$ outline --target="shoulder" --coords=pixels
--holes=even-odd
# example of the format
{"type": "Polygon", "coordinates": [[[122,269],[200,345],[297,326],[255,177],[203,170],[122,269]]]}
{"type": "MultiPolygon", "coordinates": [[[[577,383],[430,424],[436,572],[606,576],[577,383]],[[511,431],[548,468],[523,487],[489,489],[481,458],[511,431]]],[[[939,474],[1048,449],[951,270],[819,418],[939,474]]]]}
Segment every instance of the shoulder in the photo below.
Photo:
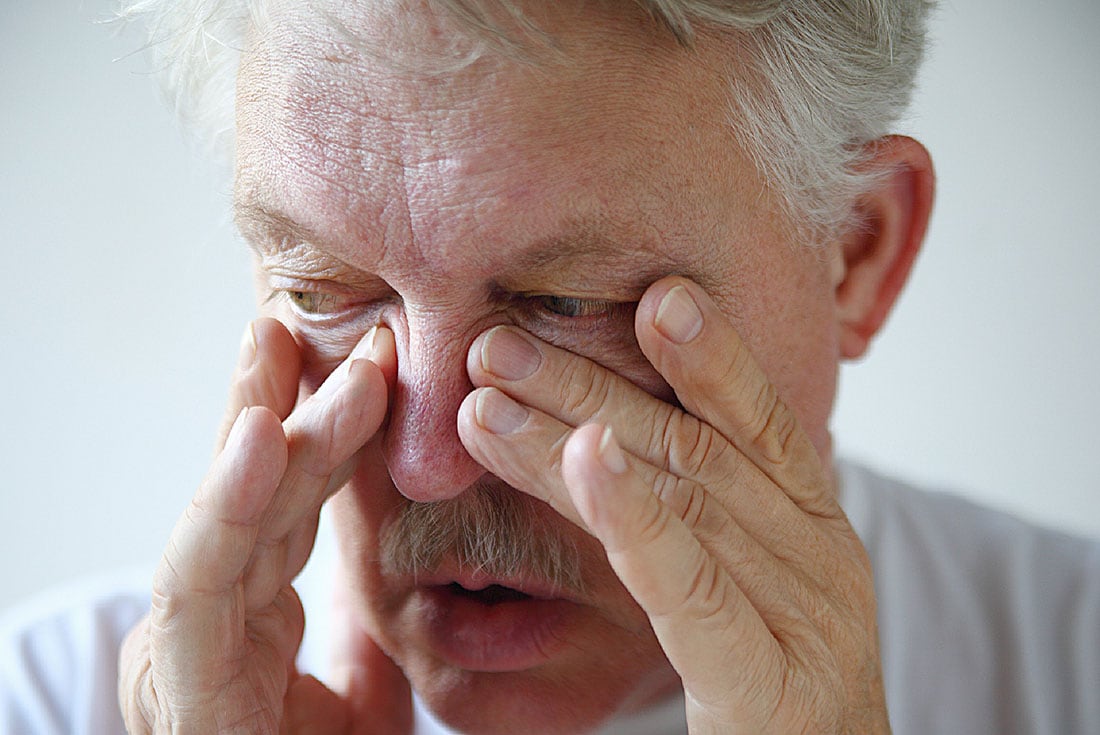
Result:
{"type": "Polygon", "coordinates": [[[1054,581],[1068,577],[1089,577],[1100,575],[1100,540],[1077,536],[1027,522],[1010,514],[979,505],[948,489],[922,489],[851,463],[842,463],[839,470],[843,505],[873,559],[877,556],[883,563],[904,562],[908,566],[920,566],[930,573],[937,573],[937,567],[947,566],[938,573],[973,571],[976,567],[1011,575],[1026,570],[1045,572],[1043,579],[1054,581]]]}
{"type": "Polygon", "coordinates": [[[128,631],[149,608],[149,571],[136,569],[79,581],[44,592],[0,614],[0,731],[16,733],[123,733],[116,701],[118,647],[128,631]]]}
{"type": "Polygon", "coordinates": [[[840,467],[842,503],[868,551],[874,569],[884,669],[895,732],[1085,733],[1100,729],[1100,706],[1094,696],[1100,678],[1100,540],[1079,537],[1031,524],[1010,515],[981,506],[944,490],[926,491],[848,463],[840,467]]]}

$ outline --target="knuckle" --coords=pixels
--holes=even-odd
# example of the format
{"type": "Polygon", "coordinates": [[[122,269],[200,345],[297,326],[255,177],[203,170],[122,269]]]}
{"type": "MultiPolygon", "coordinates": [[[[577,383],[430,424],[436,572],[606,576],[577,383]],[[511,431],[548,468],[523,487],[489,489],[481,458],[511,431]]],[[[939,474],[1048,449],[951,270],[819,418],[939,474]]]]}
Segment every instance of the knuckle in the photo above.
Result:
{"type": "Polygon", "coordinates": [[[679,515],[680,519],[690,528],[697,528],[706,516],[708,501],[707,503],[708,494],[701,486],[695,483],[691,483],[686,496],[686,502],[679,515]]]}
{"type": "Polygon", "coordinates": [[[305,614],[303,605],[299,596],[292,586],[286,585],[277,595],[275,604],[284,622],[291,630],[300,631],[304,629],[305,621],[305,614]]]}
{"type": "Polygon", "coordinates": [[[793,413],[779,397],[776,388],[770,383],[765,383],[759,391],[754,402],[752,418],[748,427],[751,443],[761,451],[765,459],[775,464],[781,464],[789,455],[797,430],[797,421],[793,413]]]}
{"type": "Polygon", "coordinates": [[[630,526],[631,530],[630,538],[624,550],[628,551],[632,548],[644,547],[659,539],[667,530],[672,517],[661,502],[648,502],[640,505],[636,510],[636,517],[630,526]]]}
{"type": "Polygon", "coordinates": [[[729,616],[730,602],[728,598],[730,593],[728,580],[718,565],[714,563],[704,552],[697,555],[696,568],[687,590],[685,603],[690,605],[695,612],[694,618],[698,623],[705,624],[712,621],[724,620],[729,616]]]}
{"type": "Polygon", "coordinates": [[[669,508],[670,512],[692,530],[700,526],[708,511],[707,491],[697,483],[666,472],[660,472],[654,480],[653,487],[654,495],[669,508]]]}
{"type": "Polygon", "coordinates": [[[720,462],[727,447],[711,427],[690,414],[670,410],[658,434],[665,465],[670,471],[682,475],[697,476],[705,472],[710,473],[715,466],[723,466],[720,462]]]}
{"type": "Polygon", "coordinates": [[[559,385],[559,403],[567,416],[576,421],[586,421],[596,414],[608,400],[611,390],[611,375],[602,369],[595,368],[585,361],[575,359],[569,361],[562,370],[559,385]]]}

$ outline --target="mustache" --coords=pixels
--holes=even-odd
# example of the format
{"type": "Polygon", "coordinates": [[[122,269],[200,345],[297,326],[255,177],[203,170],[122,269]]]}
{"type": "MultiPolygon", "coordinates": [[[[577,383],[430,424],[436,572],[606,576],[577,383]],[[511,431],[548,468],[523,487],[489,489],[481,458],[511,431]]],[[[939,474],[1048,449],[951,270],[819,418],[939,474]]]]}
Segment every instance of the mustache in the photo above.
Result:
{"type": "Polygon", "coordinates": [[[509,486],[487,480],[481,480],[454,498],[441,501],[406,504],[394,521],[383,530],[380,540],[381,570],[387,575],[415,577],[435,570],[446,560],[455,559],[460,567],[501,579],[532,578],[557,590],[583,594],[580,555],[575,543],[539,517],[527,496],[509,486]]]}

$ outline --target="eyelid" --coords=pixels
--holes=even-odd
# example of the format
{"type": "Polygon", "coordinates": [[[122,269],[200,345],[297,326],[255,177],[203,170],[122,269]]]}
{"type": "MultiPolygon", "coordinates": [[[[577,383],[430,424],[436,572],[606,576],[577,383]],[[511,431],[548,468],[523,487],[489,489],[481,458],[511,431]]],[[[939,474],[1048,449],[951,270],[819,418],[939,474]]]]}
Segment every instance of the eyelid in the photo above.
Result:
{"type": "Polygon", "coordinates": [[[536,320],[548,323],[557,323],[563,326],[578,326],[599,321],[616,321],[628,317],[632,319],[637,305],[637,301],[625,301],[614,299],[554,294],[535,294],[523,295],[524,309],[536,320]],[[574,303],[578,308],[574,309],[562,308],[554,308],[547,303],[557,300],[574,303]],[[567,313],[573,310],[577,313],[567,313]]]}
{"type": "Polygon", "coordinates": [[[305,277],[300,275],[286,274],[268,270],[267,273],[270,289],[282,291],[294,290],[340,294],[352,296],[362,295],[366,289],[362,286],[357,285],[353,286],[340,281],[324,278],[305,277]]]}
{"type": "Polygon", "coordinates": [[[309,321],[331,323],[348,319],[357,321],[360,313],[365,313],[378,303],[388,300],[392,295],[392,291],[387,288],[384,292],[374,293],[333,281],[283,276],[269,272],[267,287],[270,292],[265,299],[264,304],[280,301],[290,308],[297,317],[309,321]],[[325,300],[327,305],[316,309],[304,308],[303,304],[295,299],[295,294],[309,295],[318,300],[325,300]]]}
{"type": "Polygon", "coordinates": [[[568,318],[581,318],[609,314],[618,306],[620,302],[604,299],[595,299],[571,296],[551,295],[541,295],[533,298],[539,303],[540,307],[551,313],[568,318]],[[552,308],[551,303],[557,302],[561,309],[552,308]],[[574,306],[579,308],[570,309],[566,306],[574,306]]]}

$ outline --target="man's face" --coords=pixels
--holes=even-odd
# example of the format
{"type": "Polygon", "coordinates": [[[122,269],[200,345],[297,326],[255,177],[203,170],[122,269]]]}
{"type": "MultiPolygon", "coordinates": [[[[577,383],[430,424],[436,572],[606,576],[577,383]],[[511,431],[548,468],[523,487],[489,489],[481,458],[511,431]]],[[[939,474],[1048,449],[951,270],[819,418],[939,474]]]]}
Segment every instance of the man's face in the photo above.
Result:
{"type": "Polygon", "coordinates": [[[682,274],[701,284],[722,307],[824,455],[828,450],[827,422],[833,396],[837,355],[833,289],[826,256],[787,241],[773,199],[730,134],[723,75],[728,45],[706,37],[693,52],[681,48],[635,8],[551,3],[532,8],[537,21],[561,46],[532,65],[489,51],[472,63],[447,65],[466,43],[445,20],[420,6],[396,20],[381,10],[332,6],[324,18],[302,4],[276,11],[254,35],[242,63],[238,100],[238,220],[255,249],[263,309],[289,326],[304,351],[303,390],[312,390],[374,324],[386,324],[397,337],[398,372],[388,423],[365,450],[351,483],[332,500],[355,618],[405,670],[415,688],[443,718],[460,727],[502,732],[579,729],[674,690],[677,681],[640,610],[614,576],[597,542],[547,507],[497,480],[469,456],[456,433],[457,408],[471,389],[466,353],[478,334],[506,323],[608,368],[667,401],[675,398],[635,344],[632,305],[661,275],[682,274]],[[582,584],[555,588],[533,568],[482,574],[461,564],[458,549],[438,555],[415,574],[393,570],[393,529],[415,504],[443,500],[460,507],[509,497],[528,534],[574,549],[582,584]]]}

